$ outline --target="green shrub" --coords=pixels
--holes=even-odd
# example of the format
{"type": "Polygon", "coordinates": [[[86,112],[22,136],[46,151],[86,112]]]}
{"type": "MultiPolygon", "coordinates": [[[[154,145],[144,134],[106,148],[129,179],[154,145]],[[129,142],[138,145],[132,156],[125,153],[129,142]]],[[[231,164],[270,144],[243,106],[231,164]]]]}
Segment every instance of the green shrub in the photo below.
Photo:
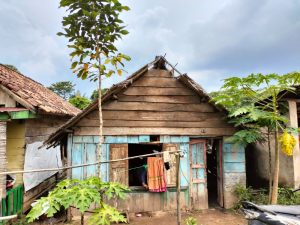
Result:
{"type": "Polygon", "coordinates": [[[197,220],[193,217],[189,216],[191,217],[189,217],[185,220],[185,224],[188,225],[197,225],[197,220]]]}
{"type": "MultiPolygon", "coordinates": [[[[235,206],[234,205],[234,209],[239,209],[241,206],[241,202],[244,201],[248,201],[252,202],[256,204],[268,204],[268,190],[263,188],[259,189],[254,189],[251,187],[245,187],[241,185],[237,185],[235,189],[235,194],[238,198],[238,200],[235,206]]],[[[300,205],[300,193],[295,193],[292,188],[282,187],[280,187],[278,193],[278,204],[287,205],[300,205]]]]}

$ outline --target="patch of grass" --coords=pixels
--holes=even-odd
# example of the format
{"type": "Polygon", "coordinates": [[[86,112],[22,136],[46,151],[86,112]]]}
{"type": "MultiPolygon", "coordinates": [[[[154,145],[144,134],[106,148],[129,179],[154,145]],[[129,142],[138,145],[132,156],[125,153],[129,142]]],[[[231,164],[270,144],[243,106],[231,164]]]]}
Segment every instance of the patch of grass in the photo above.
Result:
{"type": "MultiPolygon", "coordinates": [[[[237,187],[236,185],[235,193],[238,198],[238,201],[234,207],[234,209],[238,209],[241,208],[241,202],[244,201],[248,201],[252,202],[256,204],[268,204],[268,190],[263,188],[259,189],[254,189],[251,187],[246,187],[239,185],[237,187]]],[[[284,187],[280,187],[278,193],[278,204],[287,205],[300,205],[300,195],[299,191],[298,193],[293,192],[293,189],[284,187]]]]}

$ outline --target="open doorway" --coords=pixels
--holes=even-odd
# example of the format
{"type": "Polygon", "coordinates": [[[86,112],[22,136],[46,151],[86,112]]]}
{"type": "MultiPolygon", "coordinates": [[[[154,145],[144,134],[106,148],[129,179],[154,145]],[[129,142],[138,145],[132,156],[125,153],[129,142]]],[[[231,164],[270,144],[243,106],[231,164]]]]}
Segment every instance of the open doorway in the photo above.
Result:
{"type": "Polygon", "coordinates": [[[208,201],[209,207],[214,207],[222,205],[221,197],[223,197],[219,195],[222,195],[222,190],[220,190],[222,183],[220,167],[220,155],[219,157],[220,151],[220,140],[216,139],[209,139],[208,141],[207,139],[206,154],[206,161],[207,183],[208,197],[208,201]]]}
{"type": "MultiPolygon", "coordinates": [[[[139,187],[143,186],[142,184],[141,177],[141,173],[143,173],[143,166],[148,164],[147,163],[147,157],[131,159],[129,159],[129,186],[134,186],[139,187]]],[[[142,155],[149,154],[153,153],[153,150],[160,152],[162,151],[162,144],[128,144],[128,156],[130,157],[142,155]]],[[[147,179],[144,181],[147,182],[147,179]]]]}

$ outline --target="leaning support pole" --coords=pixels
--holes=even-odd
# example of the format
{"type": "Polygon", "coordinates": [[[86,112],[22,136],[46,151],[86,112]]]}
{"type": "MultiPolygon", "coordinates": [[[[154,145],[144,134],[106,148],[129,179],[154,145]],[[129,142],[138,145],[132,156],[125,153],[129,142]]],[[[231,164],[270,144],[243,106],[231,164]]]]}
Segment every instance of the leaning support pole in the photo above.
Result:
{"type": "Polygon", "coordinates": [[[177,225],[181,225],[181,211],[180,194],[181,190],[180,185],[180,153],[176,153],[176,176],[177,180],[176,178],[177,195],[177,225]]]}

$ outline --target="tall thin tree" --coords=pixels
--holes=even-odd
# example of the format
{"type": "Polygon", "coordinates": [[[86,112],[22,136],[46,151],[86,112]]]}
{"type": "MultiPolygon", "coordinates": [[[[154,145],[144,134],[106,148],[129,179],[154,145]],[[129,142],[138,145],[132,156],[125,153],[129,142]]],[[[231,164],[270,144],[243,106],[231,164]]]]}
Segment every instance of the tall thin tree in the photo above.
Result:
{"type": "MultiPolygon", "coordinates": [[[[130,60],[130,57],[119,52],[115,43],[124,36],[128,34],[123,22],[120,18],[120,13],[124,11],[128,11],[130,7],[122,5],[118,0],[60,0],[60,7],[66,7],[68,15],[64,17],[62,23],[65,31],[57,34],[68,38],[69,43],[68,47],[72,49],[70,54],[72,62],[71,68],[78,78],[85,79],[89,79],[92,81],[98,81],[98,90],[99,96],[98,100],[99,116],[99,144],[97,150],[97,160],[100,161],[103,138],[102,97],[101,88],[102,90],[102,76],[110,77],[114,74],[122,75],[124,65],[124,61],[130,60]]],[[[97,166],[97,173],[100,178],[100,165],[97,166]]]]}

